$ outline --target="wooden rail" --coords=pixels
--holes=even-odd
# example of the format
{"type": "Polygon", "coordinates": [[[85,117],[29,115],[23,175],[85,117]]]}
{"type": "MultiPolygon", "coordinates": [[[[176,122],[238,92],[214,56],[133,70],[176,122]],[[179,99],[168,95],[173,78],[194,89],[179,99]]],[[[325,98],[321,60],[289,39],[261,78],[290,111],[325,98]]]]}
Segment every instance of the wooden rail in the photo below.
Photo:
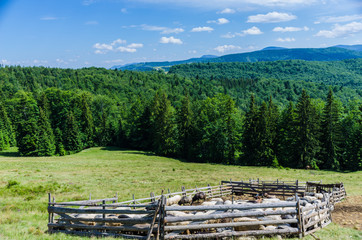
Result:
{"type": "Polygon", "coordinates": [[[149,198],[136,199],[133,194],[133,200],[118,202],[118,197],[91,200],[64,202],[58,202],[49,194],[48,210],[49,214],[48,233],[63,233],[84,236],[90,236],[103,237],[107,236],[137,239],[196,239],[249,236],[274,235],[278,234],[306,236],[328,225],[331,221],[331,212],[335,203],[347,197],[343,184],[322,184],[318,182],[278,181],[262,181],[249,179],[249,181],[223,181],[220,185],[189,189],[182,187],[180,192],[170,192],[159,195],[151,193],[149,198]],[[257,203],[233,202],[229,205],[167,206],[167,199],[177,195],[184,196],[192,196],[201,191],[209,198],[245,194],[274,195],[280,198],[294,197],[292,201],[282,201],[274,203],[257,203]],[[306,191],[314,193],[323,193],[323,199],[315,204],[302,205],[300,198],[305,195],[306,191]]]}

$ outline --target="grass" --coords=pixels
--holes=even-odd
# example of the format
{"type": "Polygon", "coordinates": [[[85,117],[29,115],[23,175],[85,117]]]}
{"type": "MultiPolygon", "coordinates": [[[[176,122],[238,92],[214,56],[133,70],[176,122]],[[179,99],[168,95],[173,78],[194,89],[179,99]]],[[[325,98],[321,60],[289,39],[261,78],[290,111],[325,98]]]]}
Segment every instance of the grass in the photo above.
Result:
{"type": "MultiPolygon", "coordinates": [[[[135,193],[136,198],[147,197],[151,191],[159,194],[162,189],[174,191],[180,190],[181,186],[188,188],[210,184],[217,185],[221,180],[259,178],[263,180],[297,180],[301,181],[314,180],[321,180],[325,183],[344,182],[348,195],[362,196],[362,172],[342,173],[338,172],[306,170],[284,169],[276,169],[260,167],[228,166],[212,164],[186,163],[179,160],[156,156],[143,152],[110,148],[91,148],[74,155],[59,157],[18,157],[14,148],[0,153],[0,239],[85,239],[61,234],[50,235],[46,234],[47,226],[47,193],[52,192],[57,201],[83,200],[88,199],[90,192],[93,199],[114,196],[117,192],[120,200],[130,200],[135,193]]],[[[332,224],[315,234],[322,239],[361,239],[361,232],[351,229],[341,227],[336,224],[332,224]]],[[[305,239],[313,239],[309,237],[305,239]]]]}

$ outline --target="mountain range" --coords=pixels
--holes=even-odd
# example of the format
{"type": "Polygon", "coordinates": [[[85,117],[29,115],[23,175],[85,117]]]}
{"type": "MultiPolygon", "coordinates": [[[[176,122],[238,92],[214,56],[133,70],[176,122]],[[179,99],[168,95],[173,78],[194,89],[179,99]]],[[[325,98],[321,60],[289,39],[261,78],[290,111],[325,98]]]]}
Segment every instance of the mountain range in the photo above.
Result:
{"type": "Polygon", "coordinates": [[[193,58],[185,60],[157,62],[145,62],[114,66],[110,69],[145,71],[158,70],[160,69],[168,71],[171,66],[182,64],[204,62],[254,62],[267,61],[290,60],[299,59],[297,60],[316,61],[337,61],[341,60],[362,58],[362,45],[336,45],[336,46],[325,48],[293,48],[291,49],[271,46],[257,51],[224,55],[223,56],[205,55],[199,58],[193,58]]]}

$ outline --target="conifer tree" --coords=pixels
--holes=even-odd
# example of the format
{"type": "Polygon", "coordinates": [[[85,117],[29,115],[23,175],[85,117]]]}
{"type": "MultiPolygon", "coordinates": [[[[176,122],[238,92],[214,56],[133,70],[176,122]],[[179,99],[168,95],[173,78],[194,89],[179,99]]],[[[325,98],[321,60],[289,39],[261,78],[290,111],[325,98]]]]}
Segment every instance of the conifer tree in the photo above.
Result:
{"type": "Polygon", "coordinates": [[[257,154],[258,144],[257,122],[258,118],[258,113],[254,95],[251,95],[250,103],[248,112],[246,113],[243,127],[242,146],[242,163],[246,165],[256,165],[258,162],[257,154]]]}
{"type": "Polygon", "coordinates": [[[151,109],[151,118],[152,130],[151,134],[153,143],[152,146],[153,150],[156,154],[165,155],[169,155],[174,154],[175,150],[175,140],[176,140],[174,135],[175,131],[175,126],[173,122],[173,110],[165,92],[161,90],[158,90],[155,95],[152,102],[151,109]]]}
{"type": "Polygon", "coordinates": [[[12,124],[5,108],[5,107],[1,101],[0,102],[0,125],[2,125],[3,136],[6,136],[6,146],[15,146],[16,144],[16,139],[12,124]]]}
{"type": "Polygon", "coordinates": [[[312,103],[310,98],[304,89],[303,91],[297,105],[296,114],[297,112],[296,121],[296,132],[297,130],[296,139],[296,151],[297,161],[293,166],[299,168],[304,168],[309,167],[314,169],[318,169],[318,161],[316,158],[316,154],[318,153],[320,144],[318,139],[319,128],[318,130],[319,120],[316,111],[315,107],[312,103]]]}
{"type": "Polygon", "coordinates": [[[72,112],[69,112],[66,120],[64,133],[63,138],[64,147],[66,151],[73,152],[77,152],[81,150],[82,148],[81,138],[78,126],[76,121],[72,112]]]}
{"type": "Polygon", "coordinates": [[[38,132],[38,107],[36,101],[29,95],[23,92],[22,92],[19,99],[18,99],[16,108],[17,114],[17,141],[18,149],[19,153],[23,156],[37,156],[38,132]]]}
{"type": "Polygon", "coordinates": [[[64,148],[62,136],[61,130],[58,128],[56,128],[54,132],[55,142],[55,154],[56,154],[60,156],[64,156],[66,153],[66,152],[64,148]]]}
{"type": "Polygon", "coordinates": [[[185,159],[189,159],[191,156],[192,137],[193,119],[193,113],[191,108],[190,97],[188,93],[188,91],[185,96],[182,100],[180,109],[179,109],[177,114],[178,138],[179,151],[181,156],[185,159]]]}
{"type": "Polygon", "coordinates": [[[79,96],[80,98],[79,107],[81,111],[80,119],[80,123],[82,135],[82,140],[84,147],[89,147],[93,146],[93,142],[94,126],[93,119],[89,104],[90,100],[90,98],[89,94],[83,93],[79,96]]]}
{"type": "Polygon", "coordinates": [[[340,115],[337,103],[333,95],[332,89],[330,89],[327,97],[327,101],[325,105],[322,117],[321,126],[321,155],[320,153],[322,163],[323,163],[322,167],[327,169],[331,169],[338,170],[339,168],[340,152],[341,134],[340,115]]]}
{"type": "Polygon", "coordinates": [[[55,154],[56,147],[55,144],[55,140],[54,135],[49,122],[48,118],[46,114],[41,107],[39,109],[38,132],[37,151],[37,155],[40,156],[51,156],[55,154]]]}
{"type": "Polygon", "coordinates": [[[295,109],[292,102],[289,102],[288,106],[282,111],[280,120],[278,124],[277,137],[277,153],[278,159],[281,165],[287,167],[294,167],[296,162],[297,162],[296,157],[296,133],[295,126],[296,116],[295,109]]]}

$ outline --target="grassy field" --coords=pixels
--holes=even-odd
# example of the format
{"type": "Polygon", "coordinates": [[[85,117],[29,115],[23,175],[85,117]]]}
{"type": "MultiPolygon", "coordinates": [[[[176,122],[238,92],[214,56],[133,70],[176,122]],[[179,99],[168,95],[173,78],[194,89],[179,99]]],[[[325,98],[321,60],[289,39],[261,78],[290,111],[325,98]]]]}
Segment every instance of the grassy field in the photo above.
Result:
{"type": "MultiPolygon", "coordinates": [[[[52,235],[47,235],[47,193],[51,191],[57,201],[83,200],[88,198],[90,193],[93,199],[114,196],[116,192],[121,200],[130,200],[135,193],[136,198],[147,197],[151,191],[159,194],[161,189],[180,190],[181,186],[188,188],[210,184],[217,185],[221,180],[259,178],[263,180],[297,180],[301,181],[314,180],[321,180],[325,183],[344,182],[348,196],[362,196],[362,172],[343,173],[324,171],[284,169],[277,169],[258,167],[226,166],[211,164],[187,163],[179,160],[155,156],[147,153],[113,148],[92,148],[77,154],[63,157],[34,157],[28,158],[18,157],[14,149],[0,153],[0,239],[83,239],[78,237],[67,236],[62,234],[52,235]]],[[[361,239],[361,232],[356,230],[342,227],[336,224],[332,224],[315,234],[320,238],[325,239],[361,239]]],[[[305,239],[314,239],[310,236],[305,239]]]]}

